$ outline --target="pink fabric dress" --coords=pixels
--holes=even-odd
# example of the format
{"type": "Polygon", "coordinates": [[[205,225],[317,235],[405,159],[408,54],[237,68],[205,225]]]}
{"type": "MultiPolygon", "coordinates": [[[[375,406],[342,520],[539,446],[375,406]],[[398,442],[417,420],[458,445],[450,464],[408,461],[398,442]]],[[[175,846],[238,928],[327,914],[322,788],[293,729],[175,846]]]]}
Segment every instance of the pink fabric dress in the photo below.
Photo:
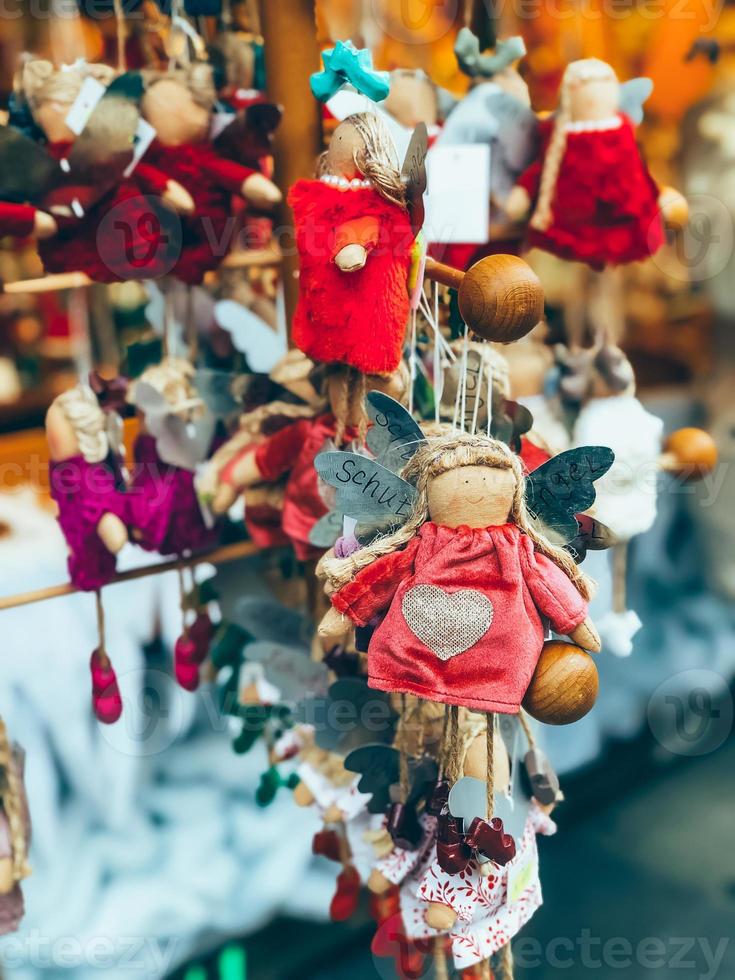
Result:
{"type": "Polygon", "coordinates": [[[114,474],[105,462],[89,463],[80,455],[62,461],[49,463],[49,470],[51,495],[59,509],[58,520],[69,548],[68,568],[72,584],[83,591],[95,591],[114,578],[116,568],[116,556],[107,549],[97,531],[100,520],[106,513],[111,513],[128,523],[129,500],[116,487],[114,474]]]}

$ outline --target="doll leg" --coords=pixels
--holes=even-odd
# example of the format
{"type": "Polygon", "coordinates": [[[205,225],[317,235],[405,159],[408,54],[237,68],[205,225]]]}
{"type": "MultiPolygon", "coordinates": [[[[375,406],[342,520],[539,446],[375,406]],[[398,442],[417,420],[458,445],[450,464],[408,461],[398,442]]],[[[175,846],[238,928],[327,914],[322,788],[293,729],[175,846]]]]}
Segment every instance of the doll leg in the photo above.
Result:
{"type": "Polygon", "coordinates": [[[344,822],[340,821],[336,826],[339,843],[339,859],[342,863],[342,869],[337,878],[337,887],[330,905],[330,916],[333,921],[343,921],[352,916],[356,910],[359,899],[361,880],[359,874],[352,861],[352,855],[347,836],[344,822]]]}

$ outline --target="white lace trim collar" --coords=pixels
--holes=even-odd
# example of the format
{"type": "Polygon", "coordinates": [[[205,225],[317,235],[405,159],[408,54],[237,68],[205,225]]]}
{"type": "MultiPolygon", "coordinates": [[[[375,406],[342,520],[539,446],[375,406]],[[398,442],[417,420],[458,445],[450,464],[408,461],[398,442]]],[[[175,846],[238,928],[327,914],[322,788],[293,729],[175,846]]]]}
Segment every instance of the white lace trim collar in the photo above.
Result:
{"type": "Polygon", "coordinates": [[[578,120],[567,123],[565,128],[567,132],[579,133],[580,132],[592,132],[613,130],[620,127],[623,122],[622,116],[617,115],[606,119],[596,120],[578,120]]]}

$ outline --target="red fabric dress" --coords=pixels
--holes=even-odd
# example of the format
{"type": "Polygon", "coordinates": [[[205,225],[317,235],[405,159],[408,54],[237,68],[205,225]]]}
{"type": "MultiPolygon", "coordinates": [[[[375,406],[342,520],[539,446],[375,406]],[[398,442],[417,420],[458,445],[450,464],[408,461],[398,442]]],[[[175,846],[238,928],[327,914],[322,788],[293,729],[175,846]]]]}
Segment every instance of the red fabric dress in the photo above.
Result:
{"type": "Polygon", "coordinates": [[[379,558],[331,597],[333,606],[361,626],[386,609],[389,611],[371,639],[368,654],[369,686],[382,690],[415,694],[425,699],[464,706],[486,712],[517,713],[536,666],[545,639],[545,618],[557,633],[568,634],[586,619],[587,604],[571,581],[550,559],[535,552],[532,542],[514,523],[480,529],[443,527],[427,521],[405,549],[379,558]]]}
{"type": "MultiPolygon", "coordinates": [[[[309,543],[309,534],[312,528],[328,511],[321,494],[314,460],[318,454],[333,445],[337,426],[333,414],[324,414],[313,419],[301,419],[285,427],[259,445],[255,451],[255,459],[264,481],[273,482],[288,473],[282,517],[282,528],[290,540],[299,560],[304,561],[319,557],[324,552],[309,543]]],[[[354,438],[356,433],[349,429],[344,433],[347,440],[354,438]]]]}
{"type": "Polygon", "coordinates": [[[296,239],[300,262],[300,294],[292,329],[292,340],[308,356],[317,361],[346,363],[364,373],[389,374],[396,370],[400,362],[409,311],[408,276],[414,237],[406,210],[385,200],[372,188],[342,190],[319,180],[300,180],[290,189],[289,203],[294,212],[296,239]],[[336,255],[345,245],[361,243],[369,253],[365,266],[358,271],[344,272],[333,262],[336,255]]]}
{"type": "MultiPolygon", "coordinates": [[[[93,281],[106,283],[131,279],[156,278],[167,272],[168,260],[166,242],[162,235],[161,223],[156,211],[156,197],[166,186],[166,177],[151,166],[143,179],[136,170],[132,175],[101,194],[99,187],[62,185],[44,201],[44,208],[78,199],[85,212],[81,218],[62,219],[55,215],[59,229],[57,234],[38,243],[38,250],[46,273],[85,272],[93,281]]],[[[71,149],[72,142],[62,141],[46,145],[48,153],[57,159],[65,158],[71,149]]]]}
{"type": "Polygon", "coordinates": [[[246,167],[218,156],[209,143],[190,144],[179,146],[165,146],[155,139],[136,170],[142,179],[147,179],[149,166],[181,184],[193,198],[196,210],[192,216],[180,216],[181,223],[179,256],[171,271],[181,281],[191,284],[200,284],[206,272],[217,267],[236,241],[239,223],[233,214],[232,196],[239,193],[244,180],[256,172],[253,168],[246,167]]]}
{"type": "MultiPolygon", "coordinates": [[[[657,201],[659,192],[636,143],[634,127],[626,116],[619,114],[614,124],[599,128],[569,129],[552,202],[552,218],[549,228],[543,231],[528,227],[528,245],[546,250],[564,259],[584,262],[595,268],[641,260],[655,253],[664,242],[664,227],[657,201]]],[[[526,189],[535,205],[539,190],[544,159],[553,128],[552,118],[540,123],[541,157],[525,171],[517,183],[526,189]]]]}

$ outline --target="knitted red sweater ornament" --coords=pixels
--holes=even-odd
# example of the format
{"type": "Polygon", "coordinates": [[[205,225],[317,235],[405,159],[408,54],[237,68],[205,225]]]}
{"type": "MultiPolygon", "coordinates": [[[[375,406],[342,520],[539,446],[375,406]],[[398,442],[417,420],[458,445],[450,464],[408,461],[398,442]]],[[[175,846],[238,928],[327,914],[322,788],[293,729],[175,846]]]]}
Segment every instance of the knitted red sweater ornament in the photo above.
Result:
{"type": "MultiPolygon", "coordinates": [[[[606,127],[573,130],[568,133],[553,197],[551,222],[545,230],[528,227],[528,246],[544,249],[564,259],[585,262],[594,267],[626,263],[646,258],[656,252],[664,242],[663,223],[658,204],[659,189],[640,154],[631,120],[619,113],[606,127]]],[[[519,179],[518,184],[526,189],[533,201],[537,201],[545,158],[553,130],[553,120],[546,120],[540,124],[541,156],[519,179]]]]}

